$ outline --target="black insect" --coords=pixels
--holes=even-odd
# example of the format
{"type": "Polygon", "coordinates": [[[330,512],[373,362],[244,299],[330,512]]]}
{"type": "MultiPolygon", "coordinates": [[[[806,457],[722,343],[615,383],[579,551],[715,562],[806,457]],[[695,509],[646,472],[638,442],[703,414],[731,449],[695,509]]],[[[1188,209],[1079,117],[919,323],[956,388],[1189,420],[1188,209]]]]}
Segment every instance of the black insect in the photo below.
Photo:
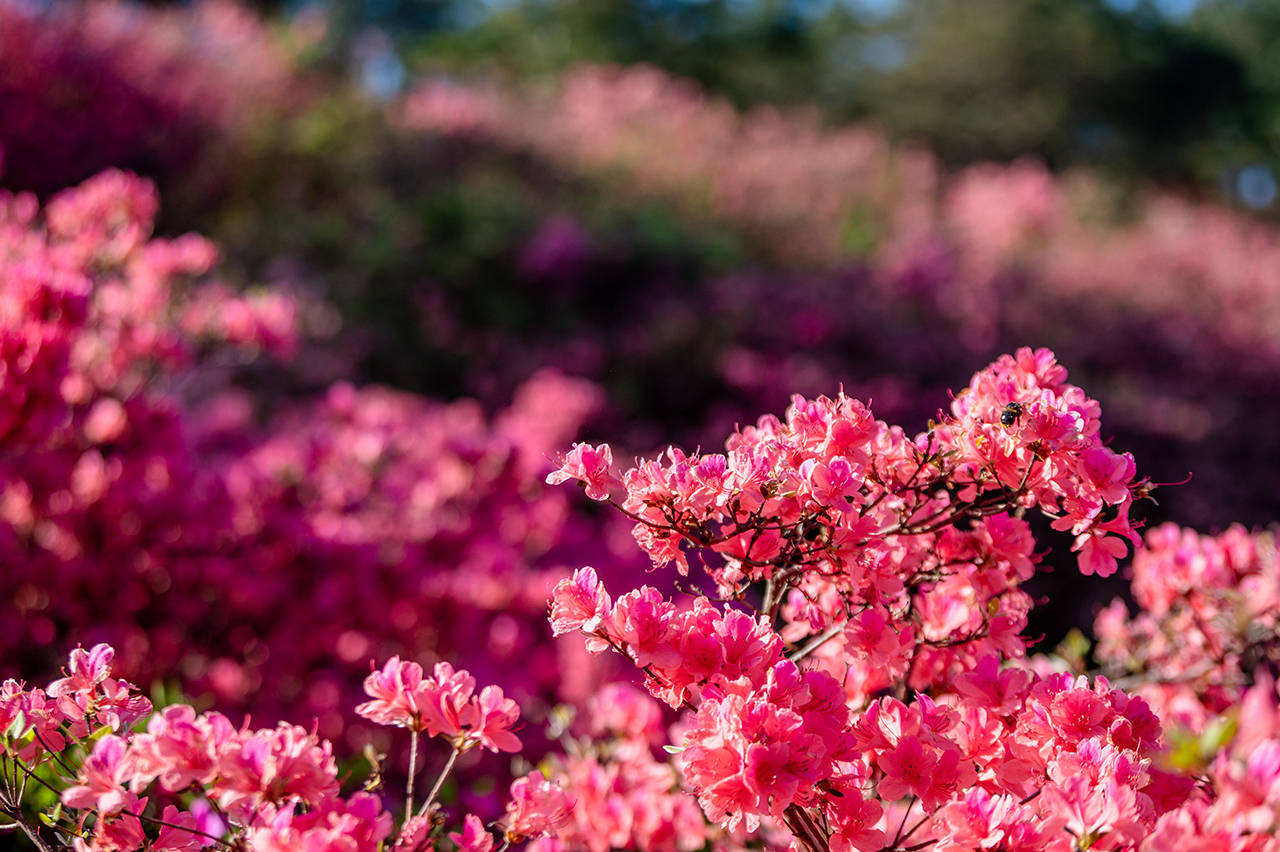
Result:
{"type": "Polygon", "coordinates": [[[1000,415],[1000,421],[1003,426],[1008,427],[1013,427],[1023,413],[1023,406],[1017,402],[1010,402],[1005,406],[1000,415]]]}

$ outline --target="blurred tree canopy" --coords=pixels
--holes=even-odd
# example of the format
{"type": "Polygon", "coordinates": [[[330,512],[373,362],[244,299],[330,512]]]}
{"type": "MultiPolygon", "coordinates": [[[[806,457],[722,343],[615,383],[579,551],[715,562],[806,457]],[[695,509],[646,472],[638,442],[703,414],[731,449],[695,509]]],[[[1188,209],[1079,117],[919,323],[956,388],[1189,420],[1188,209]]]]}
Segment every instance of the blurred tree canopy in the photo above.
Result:
{"type": "Polygon", "coordinates": [[[537,79],[577,62],[650,63],[691,78],[738,104],[817,104],[829,121],[869,120],[896,137],[925,140],[950,164],[1037,154],[1057,168],[1088,163],[1137,180],[1156,180],[1223,192],[1239,202],[1241,172],[1264,181],[1243,199],[1269,203],[1266,182],[1280,170],[1280,4],[1270,0],[715,0],[384,0],[374,3],[337,2],[333,12],[340,43],[362,27],[376,27],[393,38],[411,72],[430,74],[493,74],[519,81],[537,79]]]}

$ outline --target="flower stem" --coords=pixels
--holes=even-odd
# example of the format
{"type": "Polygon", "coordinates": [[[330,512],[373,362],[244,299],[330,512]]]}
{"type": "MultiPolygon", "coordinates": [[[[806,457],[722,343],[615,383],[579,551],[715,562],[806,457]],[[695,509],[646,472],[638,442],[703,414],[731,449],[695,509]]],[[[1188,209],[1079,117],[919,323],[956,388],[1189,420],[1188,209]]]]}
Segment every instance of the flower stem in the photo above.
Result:
{"type": "Polygon", "coordinates": [[[405,819],[409,819],[413,813],[414,786],[415,782],[419,732],[416,728],[410,728],[411,745],[406,793],[406,802],[405,819]]]}
{"type": "Polygon", "coordinates": [[[445,779],[451,771],[456,760],[462,750],[458,744],[455,744],[451,753],[441,772],[437,778],[427,798],[419,812],[419,816],[425,815],[429,810],[441,788],[445,779]]]}

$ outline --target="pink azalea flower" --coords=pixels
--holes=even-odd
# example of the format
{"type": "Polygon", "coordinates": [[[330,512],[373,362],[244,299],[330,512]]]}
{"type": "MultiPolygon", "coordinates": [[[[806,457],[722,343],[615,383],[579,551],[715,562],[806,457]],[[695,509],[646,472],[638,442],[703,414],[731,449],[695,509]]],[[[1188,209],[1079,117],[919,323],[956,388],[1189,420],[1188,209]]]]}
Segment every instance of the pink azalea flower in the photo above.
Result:
{"type": "Polygon", "coordinates": [[[449,837],[458,847],[458,852],[491,852],[494,845],[494,838],[489,832],[485,830],[480,819],[472,814],[467,814],[464,820],[464,827],[461,833],[450,833],[449,837]]]}
{"type": "Polygon", "coordinates": [[[124,740],[114,735],[106,735],[96,743],[91,754],[86,758],[79,777],[80,783],[66,789],[62,795],[62,803],[68,807],[96,810],[105,815],[118,813],[130,799],[124,785],[132,775],[124,740]]]}
{"type": "Polygon", "coordinates": [[[507,839],[515,844],[527,838],[533,838],[553,834],[569,823],[574,803],[560,787],[547,780],[541,773],[535,771],[512,782],[510,789],[510,799],[507,809],[507,839]]]}
{"type": "Polygon", "coordinates": [[[612,449],[607,443],[594,447],[584,443],[577,443],[566,456],[560,468],[547,476],[546,483],[554,485],[571,480],[576,480],[582,483],[589,498],[599,501],[608,500],[609,488],[618,480],[611,474],[612,460],[612,449]]]}
{"type": "Polygon", "coordinates": [[[401,661],[398,656],[392,656],[381,670],[372,672],[364,681],[364,691],[373,699],[356,706],[356,713],[379,724],[411,728],[421,731],[425,729],[421,704],[426,698],[422,689],[423,669],[417,662],[401,661]]]}
{"type": "Polygon", "coordinates": [[[593,568],[583,567],[574,572],[572,579],[559,581],[552,593],[550,618],[554,636],[578,630],[588,633],[594,632],[602,619],[607,615],[612,607],[610,598],[593,568]]]}
{"type": "Polygon", "coordinates": [[[517,723],[519,716],[519,709],[515,701],[504,696],[500,687],[491,685],[485,687],[477,698],[471,698],[473,708],[467,723],[467,735],[478,739],[481,744],[492,751],[518,752],[521,747],[520,741],[509,729],[517,723]]]}

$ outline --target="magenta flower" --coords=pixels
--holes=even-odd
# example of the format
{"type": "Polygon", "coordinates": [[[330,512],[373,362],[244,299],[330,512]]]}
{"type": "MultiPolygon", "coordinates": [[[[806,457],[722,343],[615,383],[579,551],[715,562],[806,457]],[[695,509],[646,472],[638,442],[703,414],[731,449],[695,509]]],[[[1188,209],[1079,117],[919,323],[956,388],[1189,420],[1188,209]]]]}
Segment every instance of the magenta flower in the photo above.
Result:
{"type": "Polygon", "coordinates": [[[464,820],[464,827],[461,833],[450,833],[449,837],[458,847],[458,852],[491,852],[494,845],[494,838],[489,832],[485,830],[479,818],[472,814],[467,814],[464,820]]]}
{"type": "Polygon", "coordinates": [[[540,773],[535,771],[512,782],[510,789],[510,801],[507,807],[507,837],[510,842],[517,843],[525,839],[551,835],[569,823],[574,803],[559,786],[549,781],[540,773]]]}

